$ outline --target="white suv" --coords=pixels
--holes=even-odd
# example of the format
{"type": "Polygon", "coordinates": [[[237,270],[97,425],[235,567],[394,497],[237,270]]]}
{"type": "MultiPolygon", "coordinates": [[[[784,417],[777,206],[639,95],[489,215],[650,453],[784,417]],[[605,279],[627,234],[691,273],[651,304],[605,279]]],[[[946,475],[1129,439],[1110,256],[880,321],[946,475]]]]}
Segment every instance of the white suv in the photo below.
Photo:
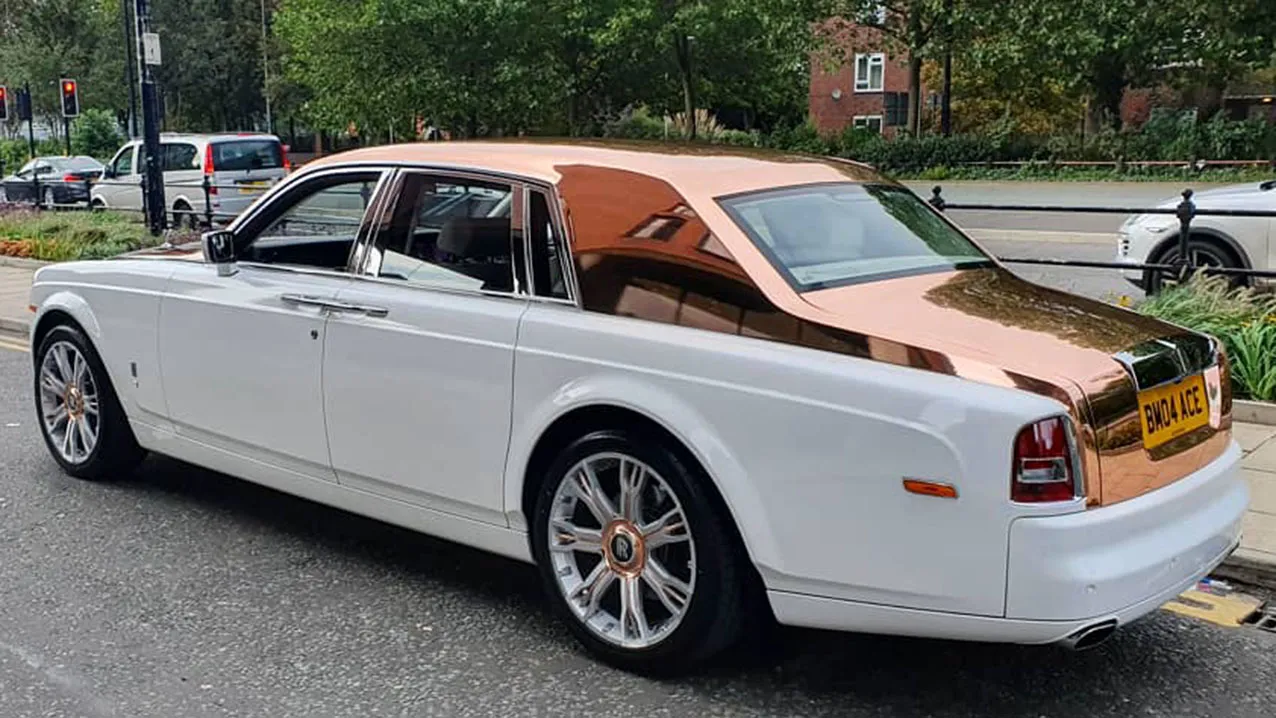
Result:
{"type": "MultiPolygon", "coordinates": [[[[1265,270],[1276,266],[1276,219],[1265,217],[1236,217],[1197,215],[1192,219],[1188,250],[1190,259],[1195,266],[1230,267],[1265,270]]],[[[1118,234],[1117,261],[1123,263],[1174,264],[1179,256],[1179,220],[1173,214],[1144,214],[1130,217],[1121,227],[1118,234]]],[[[1192,197],[1198,210],[1251,210],[1276,211],[1276,179],[1269,182],[1231,186],[1202,192],[1192,197]]],[[[1164,278],[1161,273],[1130,268],[1122,273],[1131,282],[1151,293],[1158,291],[1164,278]]],[[[1182,201],[1180,196],[1160,203],[1159,208],[1173,209],[1182,201]]],[[[1261,283],[1261,279],[1249,281],[1238,279],[1238,283],[1261,283]]]]}
{"type": "MultiPolygon", "coordinates": [[[[166,204],[174,225],[198,227],[211,207],[214,223],[227,223],[246,208],[271,185],[286,175],[288,168],[286,149],[275,135],[263,134],[166,134],[161,134],[161,152],[166,204]],[[206,176],[210,184],[207,207],[203,184],[206,176]]],[[[145,155],[142,140],[134,140],[121,148],[107,166],[102,179],[91,190],[91,204],[96,207],[140,211],[143,207],[141,185],[145,155]]]]}

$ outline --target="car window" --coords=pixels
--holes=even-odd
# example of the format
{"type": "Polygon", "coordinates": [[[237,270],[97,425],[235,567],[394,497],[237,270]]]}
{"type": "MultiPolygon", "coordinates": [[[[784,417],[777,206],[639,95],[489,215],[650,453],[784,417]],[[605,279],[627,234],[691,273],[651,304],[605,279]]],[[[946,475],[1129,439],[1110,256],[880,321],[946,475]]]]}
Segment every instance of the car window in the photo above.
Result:
{"type": "Polygon", "coordinates": [[[172,143],[162,145],[163,171],[174,171],[199,169],[196,146],[186,143],[172,143]]]}
{"type": "Polygon", "coordinates": [[[133,167],[134,148],[130,147],[122,152],[116,159],[114,163],[114,173],[118,176],[132,175],[133,167]]]}
{"type": "Polygon", "coordinates": [[[528,229],[531,247],[533,282],[536,295],[564,299],[568,297],[563,267],[565,249],[562,238],[557,231],[550,212],[548,200],[545,194],[539,191],[530,191],[529,196],[529,225],[528,229]]]}
{"type": "Polygon", "coordinates": [[[47,162],[39,162],[35,168],[35,173],[38,175],[46,175],[54,172],[54,166],[47,162]]]}
{"type": "Polygon", "coordinates": [[[273,200],[236,232],[236,245],[245,260],[258,263],[310,267],[341,271],[347,268],[351,252],[359,235],[367,209],[373,198],[382,173],[370,171],[320,176],[306,181],[273,200]]]}
{"type": "Polygon", "coordinates": [[[282,150],[279,142],[273,139],[246,139],[222,141],[213,144],[213,165],[215,171],[244,171],[283,168],[282,150]]]}
{"type": "Polygon", "coordinates": [[[510,185],[414,173],[405,175],[402,189],[388,225],[378,236],[374,263],[376,276],[419,284],[479,291],[513,292],[514,288],[511,215],[513,192],[510,185]]]}
{"type": "Polygon", "coordinates": [[[991,259],[908,190],[897,186],[849,183],[833,183],[751,193],[720,200],[720,204],[796,290],[802,292],[882,278],[989,265],[991,259]]]}

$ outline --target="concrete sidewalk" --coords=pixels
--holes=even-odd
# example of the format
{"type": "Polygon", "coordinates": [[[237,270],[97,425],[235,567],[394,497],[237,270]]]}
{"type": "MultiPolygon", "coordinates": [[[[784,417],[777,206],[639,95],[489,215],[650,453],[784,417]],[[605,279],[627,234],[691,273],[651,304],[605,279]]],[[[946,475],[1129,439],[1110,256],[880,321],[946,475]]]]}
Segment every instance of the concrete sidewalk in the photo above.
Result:
{"type": "MultiPolygon", "coordinates": [[[[1224,573],[1276,589],[1276,426],[1237,423],[1235,427],[1235,436],[1245,453],[1243,471],[1252,491],[1250,509],[1245,518],[1243,543],[1241,547],[1229,562],[1229,568],[1224,573]]],[[[28,332],[31,315],[28,309],[28,293],[35,268],[0,265],[0,331],[24,335],[28,332]]]]}

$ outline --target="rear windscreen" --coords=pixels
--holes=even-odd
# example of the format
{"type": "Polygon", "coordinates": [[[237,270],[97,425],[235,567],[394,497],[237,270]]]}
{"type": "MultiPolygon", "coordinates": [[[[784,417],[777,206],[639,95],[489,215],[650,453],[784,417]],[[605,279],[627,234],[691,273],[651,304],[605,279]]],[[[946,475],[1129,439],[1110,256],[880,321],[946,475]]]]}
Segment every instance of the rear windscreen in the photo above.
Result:
{"type": "Polygon", "coordinates": [[[277,169],[283,167],[283,161],[281,147],[278,141],[270,139],[254,139],[219,142],[213,145],[213,163],[215,171],[245,171],[263,169],[277,169]]]}

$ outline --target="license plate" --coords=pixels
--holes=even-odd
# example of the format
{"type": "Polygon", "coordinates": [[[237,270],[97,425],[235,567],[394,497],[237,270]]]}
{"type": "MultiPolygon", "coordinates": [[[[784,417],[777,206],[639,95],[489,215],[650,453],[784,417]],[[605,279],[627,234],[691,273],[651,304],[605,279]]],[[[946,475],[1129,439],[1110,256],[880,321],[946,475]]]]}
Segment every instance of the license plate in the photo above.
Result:
{"type": "Polygon", "coordinates": [[[1138,397],[1144,444],[1145,448],[1154,448],[1207,424],[1210,413],[1204,378],[1200,375],[1194,375],[1171,384],[1139,392],[1138,397]]]}
{"type": "Polygon", "coordinates": [[[262,181],[251,181],[247,182],[238,182],[240,194],[259,194],[268,186],[266,182],[262,181]]]}

